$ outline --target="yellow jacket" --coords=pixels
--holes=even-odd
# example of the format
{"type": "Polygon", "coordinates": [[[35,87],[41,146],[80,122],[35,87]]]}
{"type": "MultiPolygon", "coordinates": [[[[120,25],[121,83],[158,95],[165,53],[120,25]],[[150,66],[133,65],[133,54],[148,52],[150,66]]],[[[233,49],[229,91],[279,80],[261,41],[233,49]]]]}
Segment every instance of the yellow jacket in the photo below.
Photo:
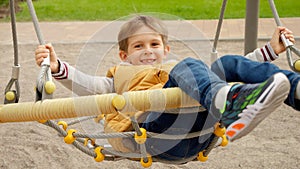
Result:
{"type": "MultiPolygon", "coordinates": [[[[121,94],[128,91],[133,91],[153,89],[161,89],[168,80],[168,76],[170,71],[176,64],[176,62],[160,65],[151,66],[153,65],[140,65],[142,66],[124,65],[114,66],[108,71],[107,76],[114,78],[114,86],[116,93],[121,94]]],[[[145,112],[130,112],[126,113],[107,114],[105,118],[105,122],[104,131],[107,133],[120,132],[131,131],[133,130],[131,122],[130,117],[133,116],[140,122],[144,121],[145,116],[145,112]]],[[[125,147],[122,141],[122,138],[114,138],[112,139],[108,139],[109,142],[115,150],[124,152],[128,152],[132,151],[129,148],[125,147]]]]}

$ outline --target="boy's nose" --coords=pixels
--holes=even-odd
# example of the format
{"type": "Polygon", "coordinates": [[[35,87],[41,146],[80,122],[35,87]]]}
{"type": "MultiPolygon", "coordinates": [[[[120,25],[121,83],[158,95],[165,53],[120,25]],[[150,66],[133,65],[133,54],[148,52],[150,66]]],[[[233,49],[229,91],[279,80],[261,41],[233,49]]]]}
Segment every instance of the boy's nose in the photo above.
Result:
{"type": "Polygon", "coordinates": [[[154,53],[153,52],[151,48],[149,47],[148,47],[144,50],[144,54],[147,55],[154,53]]]}

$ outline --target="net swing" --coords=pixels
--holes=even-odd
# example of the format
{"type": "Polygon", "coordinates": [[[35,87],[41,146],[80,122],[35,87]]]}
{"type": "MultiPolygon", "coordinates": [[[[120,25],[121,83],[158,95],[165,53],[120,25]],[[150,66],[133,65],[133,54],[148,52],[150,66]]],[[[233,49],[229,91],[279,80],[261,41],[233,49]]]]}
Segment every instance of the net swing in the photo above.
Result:
{"type": "MultiPolygon", "coordinates": [[[[41,71],[37,80],[36,94],[36,102],[18,103],[17,99],[9,99],[12,97],[5,97],[11,103],[17,103],[17,104],[0,105],[0,122],[38,121],[55,129],[63,136],[65,143],[72,144],[80,150],[93,157],[98,162],[105,160],[120,160],[125,158],[135,160],[139,158],[143,167],[149,167],[154,159],[148,155],[144,144],[147,139],[153,137],[164,139],[179,139],[197,137],[210,133],[215,133],[215,138],[211,145],[204,151],[199,153],[198,160],[202,161],[206,161],[208,155],[213,148],[217,145],[220,137],[222,141],[221,145],[224,146],[228,143],[225,134],[225,130],[221,124],[214,128],[210,128],[200,132],[191,133],[187,135],[167,135],[148,132],[141,128],[139,126],[135,119],[131,118],[134,131],[130,132],[114,133],[87,134],[78,132],[74,129],[68,129],[73,125],[80,122],[93,119],[97,122],[103,122],[104,119],[103,114],[133,111],[155,111],[163,109],[167,109],[170,114],[177,111],[171,111],[179,108],[202,107],[197,102],[186,95],[178,88],[132,92],[127,92],[121,95],[111,94],[88,96],[75,98],[57,99],[52,99],[52,95],[55,90],[55,86],[51,79],[51,72],[49,71],[50,61],[45,59],[45,63],[42,63],[41,71]],[[126,137],[132,137],[140,147],[140,153],[124,153],[115,151],[110,147],[103,146],[96,143],[95,139],[120,138],[126,137]],[[50,119],[71,118],[81,117],[69,122],[62,121],[56,122],[50,119]],[[74,106],[76,101],[84,105],[81,110],[74,106]],[[155,100],[149,98],[149,96],[155,96],[155,100]],[[162,102],[165,103],[162,108],[162,102]]],[[[40,44],[45,44],[40,32],[32,3],[30,0],[27,0],[28,6],[31,12],[35,28],[40,44]]],[[[216,45],[214,45],[213,52],[216,53],[216,45]]],[[[217,28],[221,30],[221,23],[217,28]]],[[[13,76],[13,79],[17,79],[17,76],[13,76]]],[[[225,11],[224,0],[223,5],[225,11]]],[[[223,17],[221,13],[220,18],[223,17]]],[[[5,92],[8,93],[9,89],[5,92]]],[[[190,159],[194,160],[195,158],[190,159]]]]}

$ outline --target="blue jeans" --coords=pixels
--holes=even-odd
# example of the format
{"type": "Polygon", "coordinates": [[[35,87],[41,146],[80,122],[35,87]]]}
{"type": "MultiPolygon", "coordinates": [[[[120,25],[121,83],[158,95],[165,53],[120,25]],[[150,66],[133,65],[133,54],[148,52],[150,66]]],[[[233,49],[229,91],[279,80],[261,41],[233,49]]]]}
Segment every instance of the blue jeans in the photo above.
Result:
{"type": "Polygon", "coordinates": [[[276,73],[281,72],[286,75],[290,82],[291,88],[288,96],[285,101],[285,105],[286,104],[299,111],[300,109],[300,100],[295,99],[295,91],[300,79],[300,75],[292,71],[287,70],[283,70],[271,63],[267,62],[262,62],[264,63],[253,61],[244,57],[236,55],[227,55],[222,57],[217,60],[212,64],[211,69],[214,72],[222,79],[228,82],[234,82],[255,83],[259,83],[264,81],[268,79],[268,78],[276,73]]]}
{"type": "MultiPolygon", "coordinates": [[[[202,61],[190,58],[187,58],[177,64],[172,70],[169,75],[169,79],[163,88],[178,87],[190,96],[196,100],[209,111],[198,112],[198,109],[193,109],[195,113],[185,114],[180,113],[176,114],[171,114],[160,112],[150,112],[142,126],[142,127],[151,132],[175,135],[182,134],[184,135],[193,132],[201,131],[212,127],[220,120],[221,116],[220,112],[216,109],[212,103],[212,101],[219,89],[228,84],[222,80],[205,65],[202,61]]],[[[183,163],[189,161],[186,159],[195,158],[198,153],[207,147],[213,137],[212,133],[203,136],[187,139],[172,140],[168,139],[148,138],[146,142],[147,151],[154,157],[170,161],[182,161],[183,163]]]]}

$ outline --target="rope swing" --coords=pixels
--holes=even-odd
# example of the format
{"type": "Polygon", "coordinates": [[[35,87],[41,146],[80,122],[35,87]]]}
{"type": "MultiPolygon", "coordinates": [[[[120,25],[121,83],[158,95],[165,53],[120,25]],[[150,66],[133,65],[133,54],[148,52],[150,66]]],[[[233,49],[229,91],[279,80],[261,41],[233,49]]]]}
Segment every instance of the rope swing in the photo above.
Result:
{"type": "MultiPolygon", "coordinates": [[[[53,94],[56,88],[52,80],[50,65],[50,57],[45,58],[41,66],[36,82],[36,97],[34,102],[28,102],[18,103],[20,95],[20,89],[18,79],[20,66],[18,62],[18,55],[16,25],[14,6],[14,0],[10,0],[11,20],[14,49],[14,62],[11,79],[5,89],[5,96],[4,105],[0,105],[0,123],[37,121],[54,129],[63,137],[65,143],[73,145],[84,153],[93,157],[98,162],[105,160],[113,161],[125,159],[135,160],[140,160],[141,165],[146,168],[151,166],[153,161],[158,161],[166,163],[170,162],[156,159],[147,153],[145,144],[148,138],[155,138],[171,140],[178,140],[198,137],[213,133],[212,141],[204,151],[200,152],[194,157],[190,157],[189,161],[198,160],[203,162],[208,159],[208,155],[216,146],[225,146],[229,143],[225,134],[226,130],[224,126],[218,123],[214,126],[200,131],[186,134],[170,135],[162,133],[147,132],[144,128],[140,128],[136,118],[132,115],[129,117],[134,131],[114,133],[107,133],[101,132],[94,134],[80,132],[70,127],[76,124],[90,120],[94,120],[94,122],[103,126],[105,121],[105,115],[111,114],[144,111],[161,111],[174,114],[183,113],[192,113],[190,109],[196,110],[200,113],[206,110],[197,101],[193,99],[178,88],[171,88],[151,90],[126,92],[121,95],[115,93],[67,98],[53,99],[53,94]],[[128,153],[117,151],[108,145],[101,145],[96,143],[96,139],[108,139],[111,138],[132,138],[138,146],[138,151],[128,153]],[[58,119],[68,119],[71,118],[77,118],[68,122],[64,121],[54,121],[58,119]],[[15,83],[15,90],[10,89],[15,83]]],[[[291,51],[300,57],[300,51],[288,40],[282,34],[281,38],[284,43],[287,50],[287,56],[289,65],[292,70],[296,72],[300,72],[300,60],[293,61],[291,51]]],[[[35,30],[40,46],[45,44],[33,4],[31,0],[27,0],[27,3],[35,30]]],[[[227,0],[223,1],[211,56],[214,61],[217,57],[217,43],[220,34],[227,2],[227,0]]],[[[273,0],[269,0],[270,6],[277,24],[279,27],[281,24],[273,0]]],[[[184,162],[179,160],[175,162],[173,160],[171,164],[181,164],[184,162]]]]}

